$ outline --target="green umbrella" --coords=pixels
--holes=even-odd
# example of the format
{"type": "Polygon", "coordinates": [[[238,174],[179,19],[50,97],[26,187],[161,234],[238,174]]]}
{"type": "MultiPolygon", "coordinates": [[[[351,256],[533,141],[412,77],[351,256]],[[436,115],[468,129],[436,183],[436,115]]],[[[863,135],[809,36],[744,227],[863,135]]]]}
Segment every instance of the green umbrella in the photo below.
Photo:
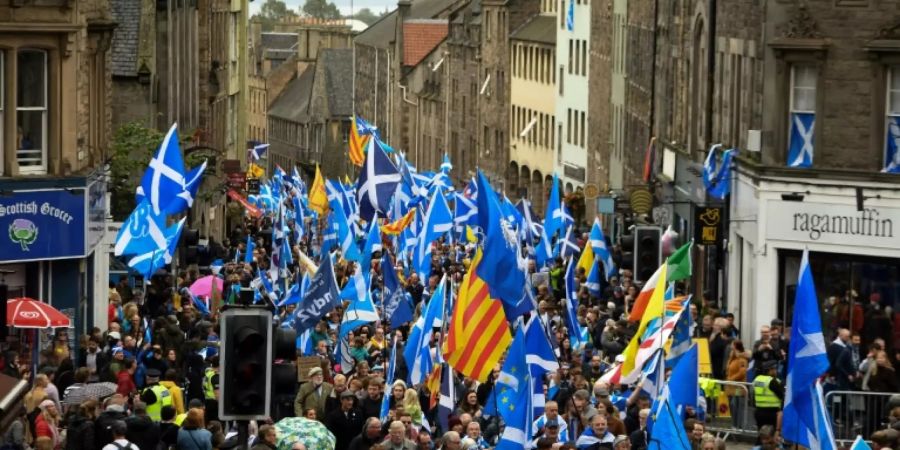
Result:
{"type": "Polygon", "coordinates": [[[294,443],[299,441],[303,443],[308,450],[333,450],[336,444],[336,440],[333,434],[320,422],[300,417],[289,417],[281,420],[275,424],[278,439],[277,444],[278,450],[290,450],[294,443]]]}

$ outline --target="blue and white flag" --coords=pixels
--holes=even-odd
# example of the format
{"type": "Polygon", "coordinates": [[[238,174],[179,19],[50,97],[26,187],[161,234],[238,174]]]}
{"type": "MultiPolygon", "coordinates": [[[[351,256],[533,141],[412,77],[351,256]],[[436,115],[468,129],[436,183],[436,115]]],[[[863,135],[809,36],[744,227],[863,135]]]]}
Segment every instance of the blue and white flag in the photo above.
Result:
{"type": "Polygon", "coordinates": [[[533,246],[534,242],[540,235],[541,229],[543,225],[535,221],[535,216],[530,203],[528,200],[523,198],[519,200],[516,205],[516,208],[522,218],[523,226],[520,230],[519,235],[531,246],[533,246]]]}
{"type": "Polygon", "coordinates": [[[452,170],[453,166],[447,153],[444,153],[440,167],[440,170],[445,173],[449,173],[452,170]]]}
{"type": "Polygon", "coordinates": [[[591,268],[584,283],[592,297],[600,297],[602,293],[601,290],[600,265],[595,261],[591,266],[591,268]]]}
{"type": "Polygon", "coordinates": [[[350,352],[350,345],[347,338],[339,339],[335,347],[335,358],[339,364],[341,373],[346,374],[350,373],[355,368],[355,362],[350,352]]]}
{"type": "Polygon", "coordinates": [[[382,302],[385,320],[389,320],[392,328],[397,328],[403,324],[409,322],[413,319],[411,302],[406,291],[405,291],[400,283],[388,252],[384,252],[382,259],[383,287],[382,302]]]}
{"type": "Polygon", "coordinates": [[[663,349],[658,349],[651,359],[646,363],[642,369],[642,379],[640,387],[641,391],[647,394],[652,401],[656,399],[662,392],[665,381],[665,367],[666,361],[663,349]]]}
{"type": "Polygon", "coordinates": [[[893,116],[888,118],[886,143],[885,164],[883,171],[889,173],[900,173],[900,116],[893,116]]]}
{"type": "MultiPolygon", "coordinates": [[[[395,380],[397,346],[397,340],[394,339],[385,378],[385,385],[386,387],[385,392],[390,392],[389,387],[392,386],[395,380]]],[[[382,420],[386,419],[389,413],[390,400],[393,395],[383,395],[383,396],[379,418],[382,420]]]]}
{"type": "Polygon", "coordinates": [[[569,5],[566,16],[566,29],[571,32],[574,31],[575,0],[570,0],[569,5]]]}
{"type": "Polygon", "coordinates": [[[323,253],[322,262],[317,271],[310,281],[310,284],[295,311],[294,326],[298,334],[309,328],[314,327],[323,316],[341,304],[339,296],[339,291],[335,276],[332,259],[328,253],[323,253]]]}
{"type": "Polygon", "coordinates": [[[306,329],[302,334],[298,335],[297,340],[296,346],[302,356],[310,356],[314,354],[314,350],[311,337],[312,329],[306,329]]]}
{"type": "Polygon", "coordinates": [[[491,297],[500,299],[506,311],[514,309],[518,306],[523,296],[523,291],[526,285],[524,269],[519,266],[519,259],[517,251],[517,238],[514,231],[505,226],[498,197],[483,173],[479,171],[477,177],[478,190],[479,194],[477,201],[479,213],[479,224],[484,232],[483,247],[484,251],[482,263],[477,266],[477,275],[483,280],[489,289],[491,297]]]}
{"type": "Polygon", "coordinates": [[[168,211],[169,207],[185,189],[185,170],[177,134],[177,127],[174,123],[166,135],[144,174],[137,192],[137,202],[141,202],[141,197],[146,196],[155,214],[159,215],[163,213],[176,214],[168,211]]]}
{"type": "Polygon", "coordinates": [[[163,247],[152,250],[142,254],[137,254],[128,261],[127,265],[148,279],[158,270],[171,262],[181,234],[186,218],[183,218],[178,222],[167,228],[164,233],[165,243],[163,247]]]}
{"type": "Polygon", "coordinates": [[[852,444],[849,450],[871,450],[871,448],[861,435],[858,435],[852,444]]]}
{"type": "Polygon", "coordinates": [[[340,328],[340,337],[343,338],[350,332],[364,325],[378,321],[379,318],[372,299],[370,291],[370,278],[367,270],[364,272],[361,266],[357,265],[354,274],[347,283],[340,294],[341,299],[351,300],[344,313],[340,328]]]}
{"type": "Polygon", "coordinates": [[[370,224],[366,239],[363,246],[360,264],[364,265],[368,271],[371,266],[371,261],[373,253],[377,251],[383,251],[380,228],[376,219],[369,223],[370,224]]]}
{"type": "Polygon", "coordinates": [[[335,219],[335,213],[332,211],[329,215],[322,233],[321,252],[324,254],[330,252],[334,247],[338,245],[338,233],[339,227],[337,222],[335,219]]]}
{"type": "Polygon", "coordinates": [[[815,450],[836,448],[826,410],[818,405],[824,403],[821,392],[816,386],[820,376],[828,370],[829,366],[824,337],[822,331],[817,297],[811,270],[809,264],[809,250],[804,250],[800,268],[795,300],[788,359],[788,368],[782,422],[783,437],[787,441],[815,450]]]}
{"type": "Polygon", "coordinates": [[[249,141],[248,143],[247,160],[251,162],[255,162],[262,158],[268,149],[270,145],[267,143],[261,143],[257,141],[249,141]]]}
{"type": "Polygon", "coordinates": [[[721,144],[717,144],[711,147],[705,162],[702,176],[704,185],[709,196],[721,200],[730,194],[731,184],[731,169],[733,158],[736,152],[735,148],[723,151],[721,165],[717,159],[717,149],[721,148],[721,144]]]}
{"type": "Polygon", "coordinates": [[[814,139],[815,113],[791,113],[790,140],[788,154],[788,166],[794,168],[808,168],[812,166],[814,153],[814,139]]]}
{"type": "Polygon", "coordinates": [[[654,406],[654,412],[652,412],[652,419],[655,424],[652,429],[650,428],[651,418],[648,418],[649,441],[647,445],[648,450],[691,449],[691,443],[688,438],[681,416],[676,412],[675,408],[668,399],[660,397],[659,404],[654,406]]]}
{"type": "Polygon", "coordinates": [[[616,274],[616,267],[613,259],[600,223],[599,218],[595,218],[589,237],[591,246],[595,256],[595,260],[603,264],[605,271],[604,270],[605,279],[607,280],[616,274]]]}
{"type": "Polygon", "coordinates": [[[329,200],[333,222],[337,229],[335,237],[342,251],[343,258],[347,260],[359,262],[362,258],[361,253],[357,244],[355,228],[350,220],[346,215],[343,208],[341,207],[339,199],[329,200]]]}
{"type": "Polygon", "coordinates": [[[528,323],[523,324],[525,335],[525,356],[530,372],[533,377],[540,378],[546,373],[558,370],[560,366],[548,338],[542,322],[536,316],[532,316],[528,323]]]}
{"type": "Polygon", "coordinates": [[[210,268],[211,272],[215,275],[219,275],[219,274],[224,266],[224,262],[219,258],[218,258],[210,263],[210,268]]]}
{"type": "Polygon", "coordinates": [[[570,226],[567,230],[564,238],[559,241],[559,256],[564,259],[573,258],[578,255],[581,250],[576,239],[573,228],[570,226]]]}
{"type": "Polygon", "coordinates": [[[576,262],[574,258],[569,258],[565,275],[566,307],[564,318],[571,344],[574,349],[578,349],[584,346],[587,342],[582,342],[583,333],[582,328],[577,318],[578,296],[575,287],[574,277],[576,262]]]}
{"type": "Polygon", "coordinates": [[[152,207],[145,198],[137,206],[122,225],[117,235],[114,250],[114,256],[142,254],[166,248],[166,217],[162,214],[155,214],[152,207]]]}
{"type": "Polygon", "coordinates": [[[415,263],[416,271],[420,276],[423,281],[429,278],[431,270],[431,245],[434,241],[452,230],[453,222],[453,218],[448,206],[445,198],[442,192],[437,191],[430,202],[423,224],[423,228],[420,232],[417,243],[415,263]]]}
{"type": "Polygon", "coordinates": [[[692,407],[696,412],[699,402],[699,369],[698,350],[696,345],[692,345],[691,349],[687,352],[674,368],[660,395],[653,404],[647,426],[651,433],[654,433],[655,422],[664,407],[671,407],[673,414],[680,424],[686,417],[686,407],[692,407]]]}
{"type": "Polygon", "coordinates": [[[370,221],[379,214],[386,216],[390,205],[390,200],[401,178],[397,168],[386,154],[376,139],[370,139],[365,162],[361,169],[357,184],[357,196],[359,207],[359,217],[366,222],[370,221]]]}
{"type": "Polygon", "coordinates": [[[496,447],[497,450],[523,450],[531,438],[531,426],[534,421],[534,377],[530,375],[526,360],[527,356],[525,331],[520,326],[514,338],[494,388],[496,393],[499,414],[507,424],[496,447]]]}
{"type": "Polygon", "coordinates": [[[551,240],[556,233],[561,230],[565,230],[566,225],[564,215],[563,206],[561,202],[558,177],[554,173],[551,191],[548,198],[544,221],[544,232],[546,233],[548,240],[551,240]]]}
{"type": "Polygon", "coordinates": [[[433,328],[442,324],[445,307],[445,295],[446,273],[438,284],[426,307],[424,312],[419,318],[410,332],[404,354],[409,370],[409,385],[422,384],[433,369],[433,363],[430,346],[432,338],[433,328]]]}
{"type": "Polygon", "coordinates": [[[454,371],[449,364],[444,364],[441,373],[441,380],[438,407],[438,423],[442,430],[449,430],[449,418],[455,410],[457,404],[455,391],[456,383],[454,371]]]}
{"type": "Polygon", "coordinates": [[[690,302],[690,296],[685,301],[682,312],[679,316],[672,334],[672,343],[665,363],[672,367],[676,366],[683,355],[689,351],[692,345],[692,319],[689,308],[690,302]]]}
{"type": "Polygon", "coordinates": [[[460,194],[455,194],[454,217],[455,230],[458,236],[462,236],[467,225],[476,225],[478,220],[478,208],[475,200],[466,197],[460,194]]]}

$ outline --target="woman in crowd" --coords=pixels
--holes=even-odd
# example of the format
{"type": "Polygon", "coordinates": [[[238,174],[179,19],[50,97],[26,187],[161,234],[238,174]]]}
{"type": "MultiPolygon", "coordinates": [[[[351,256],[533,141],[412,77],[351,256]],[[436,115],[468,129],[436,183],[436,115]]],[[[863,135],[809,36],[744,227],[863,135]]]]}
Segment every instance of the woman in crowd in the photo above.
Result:
{"type": "MultiPolygon", "coordinates": [[[[737,382],[742,383],[746,382],[747,372],[749,362],[747,353],[741,340],[737,339],[732,342],[726,371],[727,375],[726,380],[732,382],[737,382]]],[[[745,401],[748,391],[731,385],[726,385],[724,391],[729,399],[733,425],[738,428],[743,424],[745,401]]]]}
{"type": "Polygon", "coordinates": [[[212,433],[204,427],[204,411],[199,408],[191,408],[188,412],[181,429],[178,433],[177,447],[181,450],[212,450],[212,433]]]}
{"type": "Polygon", "coordinates": [[[36,418],[34,424],[36,438],[46,437],[51,439],[52,445],[54,449],[59,448],[61,443],[60,430],[60,414],[54,402],[49,399],[44,399],[39,406],[41,412],[36,418]]]}

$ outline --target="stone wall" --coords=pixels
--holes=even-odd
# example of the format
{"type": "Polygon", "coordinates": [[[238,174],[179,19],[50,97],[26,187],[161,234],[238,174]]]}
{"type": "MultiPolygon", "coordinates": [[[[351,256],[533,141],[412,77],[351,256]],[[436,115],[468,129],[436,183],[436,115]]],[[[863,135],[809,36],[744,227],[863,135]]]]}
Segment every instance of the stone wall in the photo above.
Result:
{"type": "MultiPolygon", "coordinates": [[[[612,0],[597,0],[591,6],[591,34],[588,81],[590,94],[588,101],[588,115],[589,119],[588,132],[589,151],[588,158],[587,182],[597,186],[602,195],[609,191],[610,131],[611,113],[610,104],[612,49],[612,0]]],[[[596,202],[586,199],[586,217],[592,217],[596,212],[596,202]]]]}

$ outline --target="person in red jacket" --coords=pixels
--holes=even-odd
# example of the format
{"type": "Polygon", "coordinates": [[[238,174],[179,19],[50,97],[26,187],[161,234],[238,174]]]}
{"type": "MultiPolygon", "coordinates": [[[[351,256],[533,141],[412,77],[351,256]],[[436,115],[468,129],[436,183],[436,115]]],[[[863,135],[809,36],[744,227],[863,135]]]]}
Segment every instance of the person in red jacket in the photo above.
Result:
{"type": "Polygon", "coordinates": [[[118,372],[117,377],[117,393],[122,395],[128,398],[133,392],[137,391],[137,387],[134,381],[134,373],[136,369],[136,365],[135,361],[130,359],[125,362],[123,369],[118,372]]]}
{"type": "Polygon", "coordinates": [[[60,447],[59,425],[60,415],[55,403],[51,400],[47,399],[40,403],[39,407],[41,412],[35,419],[35,438],[45,437],[50,438],[53,443],[53,448],[56,449],[60,447]]]}

